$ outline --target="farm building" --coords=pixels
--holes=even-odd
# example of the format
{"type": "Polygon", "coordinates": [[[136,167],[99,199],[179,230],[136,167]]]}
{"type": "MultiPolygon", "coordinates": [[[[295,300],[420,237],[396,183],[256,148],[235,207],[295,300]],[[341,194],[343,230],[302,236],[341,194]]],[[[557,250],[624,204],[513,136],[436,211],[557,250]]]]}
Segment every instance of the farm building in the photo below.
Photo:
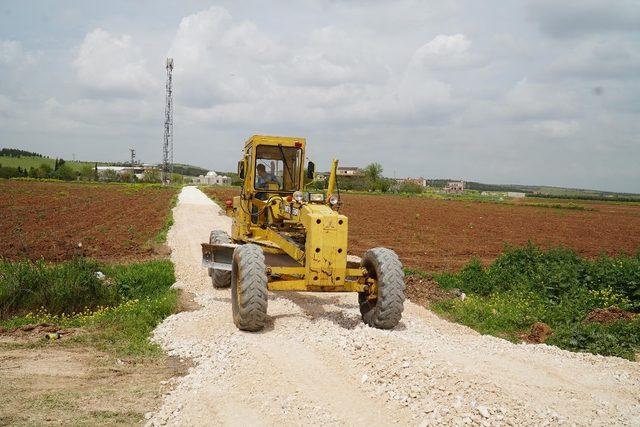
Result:
{"type": "Polygon", "coordinates": [[[338,167],[337,170],[337,175],[340,176],[359,176],[363,175],[363,173],[361,169],[357,167],[338,167]]]}
{"type": "Polygon", "coordinates": [[[511,198],[523,198],[527,195],[523,192],[507,192],[507,196],[511,198]]]}
{"type": "Polygon", "coordinates": [[[201,184],[208,185],[231,185],[231,178],[223,175],[219,175],[214,171],[210,171],[205,175],[201,175],[197,178],[197,182],[201,184]]]}
{"type": "Polygon", "coordinates": [[[445,193],[450,194],[459,194],[464,192],[464,181],[451,181],[447,183],[447,184],[443,189],[445,193]]]}
{"type": "Polygon", "coordinates": [[[102,176],[104,173],[109,171],[114,172],[118,175],[130,174],[132,173],[139,179],[143,179],[146,172],[147,172],[156,168],[152,166],[140,165],[136,165],[132,167],[130,166],[97,166],[97,170],[98,174],[102,176]]]}
{"type": "Polygon", "coordinates": [[[419,177],[421,178],[409,178],[399,179],[397,180],[401,185],[402,183],[413,184],[418,185],[422,187],[427,187],[427,181],[425,178],[419,177]]]}

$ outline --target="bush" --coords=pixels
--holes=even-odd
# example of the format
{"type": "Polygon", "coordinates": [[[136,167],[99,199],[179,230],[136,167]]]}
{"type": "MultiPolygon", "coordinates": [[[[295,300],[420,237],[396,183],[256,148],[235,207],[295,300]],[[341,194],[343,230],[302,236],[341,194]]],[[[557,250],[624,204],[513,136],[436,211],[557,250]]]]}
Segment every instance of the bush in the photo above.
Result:
{"type": "Polygon", "coordinates": [[[530,243],[521,248],[508,248],[486,270],[478,260],[473,260],[457,275],[444,276],[440,279],[444,285],[450,287],[458,287],[466,292],[471,292],[486,296],[497,291],[507,291],[515,289],[523,289],[542,294],[555,303],[568,296],[573,296],[576,292],[587,294],[587,290],[596,291],[608,291],[615,295],[615,301],[620,302],[627,300],[636,310],[640,308],[640,256],[631,257],[625,256],[614,258],[602,256],[593,262],[580,257],[569,249],[557,248],[544,251],[530,243]]]}
{"type": "Polygon", "coordinates": [[[632,321],[617,321],[610,324],[588,323],[589,324],[579,323],[558,326],[547,342],[548,344],[555,345],[568,350],[577,351],[585,351],[606,356],[618,356],[633,360],[640,347],[640,318],[632,321]]]}
{"type": "Polygon", "coordinates": [[[42,261],[34,262],[28,261],[11,263],[7,262],[0,263],[0,319],[6,319],[12,316],[43,309],[52,314],[66,314],[82,312],[86,309],[92,310],[102,306],[114,306],[132,298],[153,297],[173,284],[175,280],[171,261],[153,261],[125,266],[103,266],[96,262],[85,258],[78,258],[58,264],[49,265],[42,261]],[[107,278],[102,280],[96,276],[99,271],[105,273],[107,278]]]}
{"type": "Polygon", "coordinates": [[[548,342],[562,348],[632,358],[640,348],[640,315],[631,321],[622,320],[608,325],[583,323],[586,315],[595,309],[616,307],[626,310],[640,311],[640,256],[601,257],[592,261],[580,257],[570,250],[560,248],[544,251],[531,244],[521,248],[509,248],[488,267],[484,268],[479,260],[473,260],[457,274],[446,274],[436,277],[439,284],[445,288],[458,288],[468,294],[466,300],[455,299],[434,304],[434,309],[448,317],[482,332],[504,337],[516,341],[523,335],[534,322],[543,322],[549,325],[554,333],[548,342]]]}
{"type": "Polygon", "coordinates": [[[52,174],[52,178],[61,180],[70,181],[76,179],[77,175],[75,171],[71,167],[65,163],[61,163],[58,167],[52,174]]]}
{"type": "Polygon", "coordinates": [[[424,189],[421,185],[414,182],[404,182],[398,187],[398,191],[401,193],[418,194],[422,193],[424,189]]]}
{"type": "Polygon", "coordinates": [[[42,307],[53,313],[68,313],[81,311],[85,308],[94,308],[100,305],[109,305],[119,302],[116,288],[104,283],[96,277],[96,272],[101,269],[96,262],[81,258],[73,260],[56,265],[47,265],[44,261],[34,262],[25,261],[12,263],[4,262],[0,264],[0,318],[5,319],[12,315],[21,314],[38,309],[42,307]]]}

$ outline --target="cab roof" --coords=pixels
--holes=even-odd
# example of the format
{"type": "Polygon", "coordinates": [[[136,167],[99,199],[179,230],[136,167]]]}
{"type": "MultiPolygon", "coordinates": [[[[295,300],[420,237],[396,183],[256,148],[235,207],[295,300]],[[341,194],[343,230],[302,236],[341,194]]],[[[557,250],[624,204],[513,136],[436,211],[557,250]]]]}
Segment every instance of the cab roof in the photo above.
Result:
{"type": "Polygon", "coordinates": [[[245,143],[245,147],[254,144],[275,145],[279,145],[295,147],[300,147],[304,148],[306,144],[306,138],[296,137],[273,136],[263,135],[252,135],[245,143]]]}

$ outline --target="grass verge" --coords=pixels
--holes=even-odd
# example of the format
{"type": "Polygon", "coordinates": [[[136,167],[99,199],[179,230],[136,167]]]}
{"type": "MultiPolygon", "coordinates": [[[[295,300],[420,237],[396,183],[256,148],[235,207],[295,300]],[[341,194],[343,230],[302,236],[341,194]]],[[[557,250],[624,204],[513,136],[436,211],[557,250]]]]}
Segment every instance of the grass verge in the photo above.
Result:
{"type": "Polygon", "coordinates": [[[530,244],[522,248],[508,248],[496,261],[486,268],[477,260],[473,260],[460,273],[435,275],[435,279],[442,288],[449,290],[457,289],[465,293],[466,298],[452,298],[434,302],[429,307],[444,317],[471,327],[481,333],[495,335],[515,342],[526,341],[545,342],[571,351],[584,351],[607,356],[618,356],[633,360],[640,351],[640,299],[640,252],[637,256],[601,257],[595,260],[587,260],[566,249],[553,249],[545,251],[530,244]],[[533,336],[532,325],[543,323],[550,328],[542,338],[533,336]]]}
{"type": "Polygon", "coordinates": [[[174,223],[173,213],[173,209],[176,205],[178,200],[178,193],[175,193],[170,202],[170,206],[166,221],[162,228],[155,237],[154,240],[155,243],[158,244],[166,243],[167,235],[169,230],[174,223]]]}
{"type": "Polygon", "coordinates": [[[95,261],[79,258],[51,266],[43,262],[30,262],[0,263],[0,326],[10,331],[23,326],[43,323],[56,325],[60,329],[81,328],[81,332],[72,334],[65,342],[89,344],[99,349],[125,356],[154,356],[163,354],[157,345],[148,342],[149,334],[160,321],[176,311],[178,296],[176,291],[169,288],[175,281],[173,265],[169,260],[156,260],[126,265],[103,265],[95,261]]]}

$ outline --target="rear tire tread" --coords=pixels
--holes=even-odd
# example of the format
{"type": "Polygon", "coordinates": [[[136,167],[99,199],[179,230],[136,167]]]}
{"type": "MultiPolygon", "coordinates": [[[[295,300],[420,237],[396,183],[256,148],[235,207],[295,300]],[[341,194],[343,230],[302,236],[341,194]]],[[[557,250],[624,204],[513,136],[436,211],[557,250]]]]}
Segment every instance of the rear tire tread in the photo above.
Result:
{"type": "Polygon", "coordinates": [[[267,279],[264,253],[258,245],[250,244],[243,244],[234,250],[231,283],[233,318],[235,325],[242,330],[254,332],[263,329],[266,323],[268,299],[267,286],[267,279]]]}
{"type": "Polygon", "coordinates": [[[402,265],[396,253],[389,249],[380,247],[367,250],[362,259],[362,264],[377,281],[378,289],[377,300],[373,303],[367,300],[367,294],[363,292],[359,294],[360,309],[363,321],[370,326],[381,329],[392,329],[401,321],[405,298],[404,290],[405,286],[402,265]]]}
{"type": "MultiPolygon", "coordinates": [[[[229,288],[231,284],[231,271],[222,270],[211,268],[209,270],[209,274],[211,277],[213,287],[219,289],[225,288],[229,288]]],[[[229,235],[225,232],[221,230],[213,230],[210,235],[210,244],[225,244],[232,243],[229,235]]]]}

